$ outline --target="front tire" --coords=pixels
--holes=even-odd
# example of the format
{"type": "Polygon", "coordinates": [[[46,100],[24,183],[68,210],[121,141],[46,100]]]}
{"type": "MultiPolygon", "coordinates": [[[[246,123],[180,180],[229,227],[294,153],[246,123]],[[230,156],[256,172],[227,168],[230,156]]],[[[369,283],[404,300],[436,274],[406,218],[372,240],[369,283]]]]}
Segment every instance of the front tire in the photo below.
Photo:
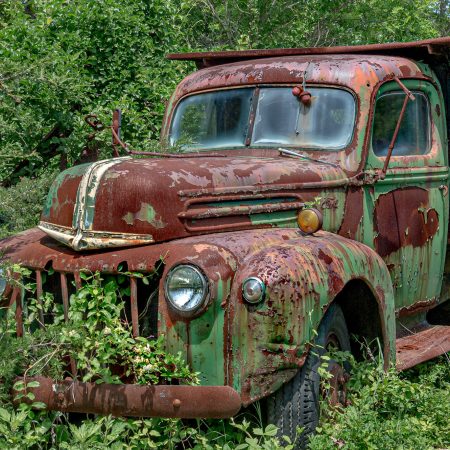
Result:
{"type": "MultiPolygon", "coordinates": [[[[300,449],[305,447],[309,436],[313,433],[319,422],[319,401],[321,397],[321,382],[319,371],[322,361],[321,357],[333,346],[342,351],[350,351],[350,344],[348,332],[343,312],[338,304],[332,304],[326,313],[319,327],[314,346],[309,353],[304,364],[295,377],[268,398],[267,403],[267,414],[268,422],[277,425],[279,436],[287,436],[295,440],[297,427],[302,427],[303,430],[297,441],[296,448],[300,449]]],[[[338,392],[333,392],[331,396],[339,398],[338,392]]]]}

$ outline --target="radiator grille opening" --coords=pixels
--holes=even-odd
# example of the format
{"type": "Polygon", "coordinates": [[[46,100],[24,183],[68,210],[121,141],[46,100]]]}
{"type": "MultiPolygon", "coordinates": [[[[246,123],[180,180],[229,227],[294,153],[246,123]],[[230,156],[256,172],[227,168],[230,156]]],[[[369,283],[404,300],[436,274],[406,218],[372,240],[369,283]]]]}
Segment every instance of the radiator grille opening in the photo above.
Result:
{"type": "MultiPolygon", "coordinates": [[[[55,323],[56,318],[64,316],[67,321],[71,295],[76,293],[77,289],[86,283],[78,274],[58,272],[49,267],[45,270],[31,271],[30,275],[22,279],[22,284],[28,288],[19,291],[17,296],[22,310],[18,321],[32,317],[32,322],[28,321],[27,331],[32,332],[37,328],[55,323]],[[42,305],[31,317],[29,305],[34,298],[42,305]]],[[[113,278],[119,287],[119,296],[123,304],[121,317],[133,330],[133,334],[152,339],[158,336],[158,287],[165,265],[160,261],[155,264],[153,271],[148,273],[100,274],[105,284],[113,278]],[[133,316],[133,301],[136,309],[133,316]],[[133,282],[136,286],[133,294],[133,282]]],[[[18,324],[19,328],[23,328],[23,323],[18,324]]]]}

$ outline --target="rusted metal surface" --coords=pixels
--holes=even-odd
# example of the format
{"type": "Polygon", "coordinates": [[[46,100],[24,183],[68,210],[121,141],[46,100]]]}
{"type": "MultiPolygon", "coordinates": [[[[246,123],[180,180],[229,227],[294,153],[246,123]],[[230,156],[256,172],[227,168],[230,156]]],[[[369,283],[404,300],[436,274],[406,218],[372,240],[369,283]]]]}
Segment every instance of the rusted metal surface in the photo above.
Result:
{"type": "Polygon", "coordinates": [[[130,282],[130,297],[131,309],[132,329],[133,337],[139,336],[138,312],[138,308],[137,304],[138,300],[137,295],[137,281],[135,277],[131,277],[130,282]]]}
{"type": "Polygon", "coordinates": [[[115,158],[119,156],[119,154],[117,146],[120,145],[121,141],[121,128],[122,116],[121,111],[120,109],[116,109],[113,114],[113,116],[112,131],[113,131],[112,144],[115,158]]]}
{"type": "Polygon", "coordinates": [[[82,285],[81,279],[80,272],[76,272],[74,273],[75,285],[77,290],[81,289],[82,285]]]}
{"type": "Polygon", "coordinates": [[[397,122],[388,150],[380,177],[381,179],[385,179],[386,173],[394,148],[403,119],[406,109],[409,100],[414,101],[415,97],[411,93],[399,79],[396,76],[393,78],[405,93],[405,97],[397,122]]]}
{"type": "Polygon", "coordinates": [[[404,189],[398,189],[379,196],[375,207],[374,226],[377,233],[375,240],[375,245],[378,253],[382,256],[387,256],[403,247],[411,245],[413,247],[421,247],[438,232],[439,221],[436,210],[430,207],[428,194],[427,190],[418,188],[406,188],[404,189]],[[395,233],[392,232],[394,227],[395,233]]]}
{"type": "Polygon", "coordinates": [[[39,387],[27,389],[35,395],[35,402],[42,402],[47,405],[47,409],[60,411],[131,417],[204,418],[228,418],[236,414],[242,408],[239,394],[229,386],[214,386],[148,385],[128,385],[85,383],[71,380],[55,381],[49,378],[42,377],[28,378],[21,379],[26,383],[33,381],[39,382],[39,387]]]}
{"type": "Polygon", "coordinates": [[[195,61],[200,68],[242,60],[299,55],[316,55],[368,53],[387,54],[402,54],[419,59],[425,55],[432,54],[441,51],[447,51],[450,44],[450,37],[438,38],[412,42],[398,42],[392,43],[349,46],[322,47],[302,48],[265,49],[234,51],[200,52],[188,53],[168,54],[166,58],[176,60],[190,60],[195,61]]]}
{"type": "MultiPolygon", "coordinates": [[[[72,226],[68,227],[57,219],[61,196],[66,197],[67,188],[65,179],[55,181],[54,198],[48,201],[49,209],[44,211],[40,225],[41,229],[56,239],[78,250],[147,244],[191,235],[194,230],[188,228],[197,213],[185,210],[187,198],[192,195],[199,200],[211,191],[218,192],[223,191],[230,196],[229,201],[239,201],[239,193],[245,193],[246,187],[253,192],[259,191],[280,197],[278,204],[239,206],[232,208],[226,204],[226,199],[216,206],[204,211],[199,219],[217,218],[231,216],[246,216],[241,220],[228,219],[224,229],[253,228],[251,215],[291,210],[290,227],[295,225],[295,209],[302,207],[301,202],[288,205],[283,204],[283,197],[298,197],[298,188],[311,190],[302,196],[306,200],[313,200],[318,188],[336,184],[345,185],[347,179],[341,169],[290,157],[288,166],[284,157],[257,159],[248,157],[224,158],[209,157],[202,160],[133,160],[128,157],[113,160],[100,161],[84,169],[84,173],[79,180],[80,189],[73,191],[72,226]],[[170,187],[162,198],[159,192],[160,187],[168,183],[170,187]],[[199,186],[203,192],[199,195],[187,193],[199,186]],[[301,178],[302,184],[296,183],[301,178]]],[[[214,220],[203,223],[207,227],[212,225],[211,230],[221,222],[214,220]]],[[[66,178],[72,181],[70,170],[66,178]]],[[[266,224],[272,223],[269,216],[266,224]]],[[[204,228],[195,232],[205,232],[204,228]]]]}
{"type": "Polygon", "coordinates": [[[195,264],[204,272],[209,281],[210,296],[203,313],[191,320],[179,316],[168,307],[162,286],[159,290],[158,307],[159,314],[158,333],[164,334],[168,350],[176,353],[181,351],[194,370],[201,372],[202,379],[209,384],[233,386],[241,395],[243,404],[247,404],[270,393],[293,376],[304,361],[308,348],[306,343],[314,339],[314,333],[329,302],[353,279],[361,279],[371,285],[378,311],[377,316],[383,328],[382,338],[387,362],[393,350],[394,307],[389,275],[378,256],[366,246],[331,233],[322,231],[310,236],[304,236],[295,228],[245,230],[191,237],[148,246],[98,252],[78,253],[56,242],[37,229],[9,240],[10,247],[8,255],[15,261],[25,261],[28,266],[43,268],[51,261],[54,271],[117,272],[119,265],[125,264],[129,271],[150,272],[163,254],[165,267],[161,283],[169,269],[179,262],[195,264]],[[249,309],[241,297],[242,280],[255,275],[259,276],[267,286],[268,298],[263,304],[249,309]]]}
{"type": "Polygon", "coordinates": [[[277,203],[257,205],[227,207],[209,208],[202,208],[179,213],[178,217],[186,220],[201,219],[219,217],[224,217],[264,213],[268,213],[278,211],[283,211],[298,210],[304,207],[304,203],[300,202],[291,202],[287,203],[277,203]]]}
{"type": "Polygon", "coordinates": [[[67,278],[64,272],[60,274],[60,279],[62,295],[63,305],[64,319],[67,323],[68,320],[69,302],[69,296],[67,282],[67,278]]]}
{"type": "Polygon", "coordinates": [[[298,85],[299,81],[304,81],[307,86],[323,85],[344,87],[355,93],[358,101],[358,109],[355,132],[351,144],[344,150],[347,156],[344,160],[339,152],[316,151],[310,150],[307,154],[314,158],[342,166],[348,174],[357,175],[363,168],[362,159],[356,154],[362,151],[365,137],[367,115],[370,113],[374,95],[382,84],[396,77],[400,79],[410,78],[429,79],[429,74],[425,72],[414,62],[405,58],[392,56],[376,55],[370,57],[357,55],[318,55],[304,56],[295,56],[275,57],[254,61],[245,61],[204,69],[185,78],[177,88],[171,100],[162,132],[163,139],[167,139],[173,111],[182,97],[201,91],[216,89],[226,89],[237,86],[278,85],[283,84],[294,87],[298,85]]]}
{"type": "Polygon", "coordinates": [[[342,366],[342,365],[332,361],[329,366],[328,369],[331,375],[329,382],[329,388],[328,392],[322,392],[322,396],[327,399],[330,405],[334,407],[344,406],[348,406],[349,402],[347,396],[347,383],[350,377],[349,375],[342,366]]]}
{"type": "Polygon", "coordinates": [[[36,294],[39,306],[39,324],[42,329],[44,326],[44,319],[43,306],[42,297],[43,293],[42,282],[42,274],[41,270],[37,270],[36,273],[36,294]]]}
{"type": "Polygon", "coordinates": [[[419,313],[427,311],[431,309],[436,306],[439,302],[439,298],[434,298],[430,299],[416,302],[409,306],[405,306],[396,310],[396,317],[401,318],[415,315],[419,313]]]}
{"type": "Polygon", "coordinates": [[[432,359],[440,355],[450,351],[450,326],[434,326],[420,332],[398,339],[396,343],[397,353],[397,370],[405,370],[425,361],[432,359]]]}

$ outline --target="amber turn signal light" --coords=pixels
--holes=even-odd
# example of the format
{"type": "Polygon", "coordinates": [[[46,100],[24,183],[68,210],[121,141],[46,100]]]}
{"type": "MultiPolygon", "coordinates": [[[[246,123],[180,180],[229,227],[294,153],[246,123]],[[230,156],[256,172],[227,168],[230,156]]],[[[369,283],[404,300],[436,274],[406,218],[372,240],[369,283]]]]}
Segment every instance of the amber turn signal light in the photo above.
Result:
{"type": "Polygon", "coordinates": [[[297,222],[299,227],[304,233],[308,234],[312,234],[321,229],[323,220],[321,212],[314,208],[308,208],[300,210],[297,216],[297,222]]]}

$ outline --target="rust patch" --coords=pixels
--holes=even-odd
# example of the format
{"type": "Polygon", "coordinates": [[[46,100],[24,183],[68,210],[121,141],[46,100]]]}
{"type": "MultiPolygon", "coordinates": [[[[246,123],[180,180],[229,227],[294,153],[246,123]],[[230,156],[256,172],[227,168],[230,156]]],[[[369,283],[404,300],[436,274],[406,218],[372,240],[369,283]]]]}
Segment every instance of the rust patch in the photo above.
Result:
{"type": "Polygon", "coordinates": [[[380,195],[375,205],[374,218],[374,225],[376,234],[375,241],[375,246],[376,250],[380,256],[385,257],[398,250],[402,247],[410,245],[414,247],[421,247],[425,245],[427,241],[435,235],[439,226],[439,220],[437,212],[433,209],[429,208],[429,199],[428,193],[425,189],[415,188],[406,188],[392,191],[386,194],[380,195]]]}
{"type": "Polygon", "coordinates": [[[403,307],[396,311],[396,317],[402,317],[414,315],[420,312],[427,311],[434,307],[438,304],[438,300],[435,298],[427,300],[419,301],[409,306],[403,307]]]}
{"type": "MultiPolygon", "coordinates": [[[[29,389],[35,396],[35,401],[43,402],[48,410],[54,410],[66,412],[92,413],[105,415],[137,417],[203,418],[226,418],[231,417],[237,413],[241,406],[241,400],[239,394],[232,388],[228,386],[201,386],[163,385],[147,386],[132,384],[123,385],[109,384],[84,383],[72,380],[67,380],[58,382],[49,378],[41,377],[34,378],[19,378],[27,383],[31,381],[39,381],[39,387],[29,389]]],[[[25,395],[22,401],[27,402],[25,395]]]]}
{"type": "Polygon", "coordinates": [[[425,361],[432,359],[440,355],[450,351],[450,327],[446,326],[434,326],[409,336],[397,339],[396,343],[397,361],[397,371],[405,370],[425,361]]]}
{"type": "Polygon", "coordinates": [[[356,233],[363,216],[363,206],[364,194],[362,189],[357,187],[350,187],[347,193],[343,220],[339,229],[338,234],[351,239],[355,239],[356,233]]]}
{"type": "Polygon", "coordinates": [[[333,261],[333,259],[328,255],[323,252],[322,249],[319,249],[318,255],[319,259],[325,262],[325,264],[330,265],[333,261]]]}

